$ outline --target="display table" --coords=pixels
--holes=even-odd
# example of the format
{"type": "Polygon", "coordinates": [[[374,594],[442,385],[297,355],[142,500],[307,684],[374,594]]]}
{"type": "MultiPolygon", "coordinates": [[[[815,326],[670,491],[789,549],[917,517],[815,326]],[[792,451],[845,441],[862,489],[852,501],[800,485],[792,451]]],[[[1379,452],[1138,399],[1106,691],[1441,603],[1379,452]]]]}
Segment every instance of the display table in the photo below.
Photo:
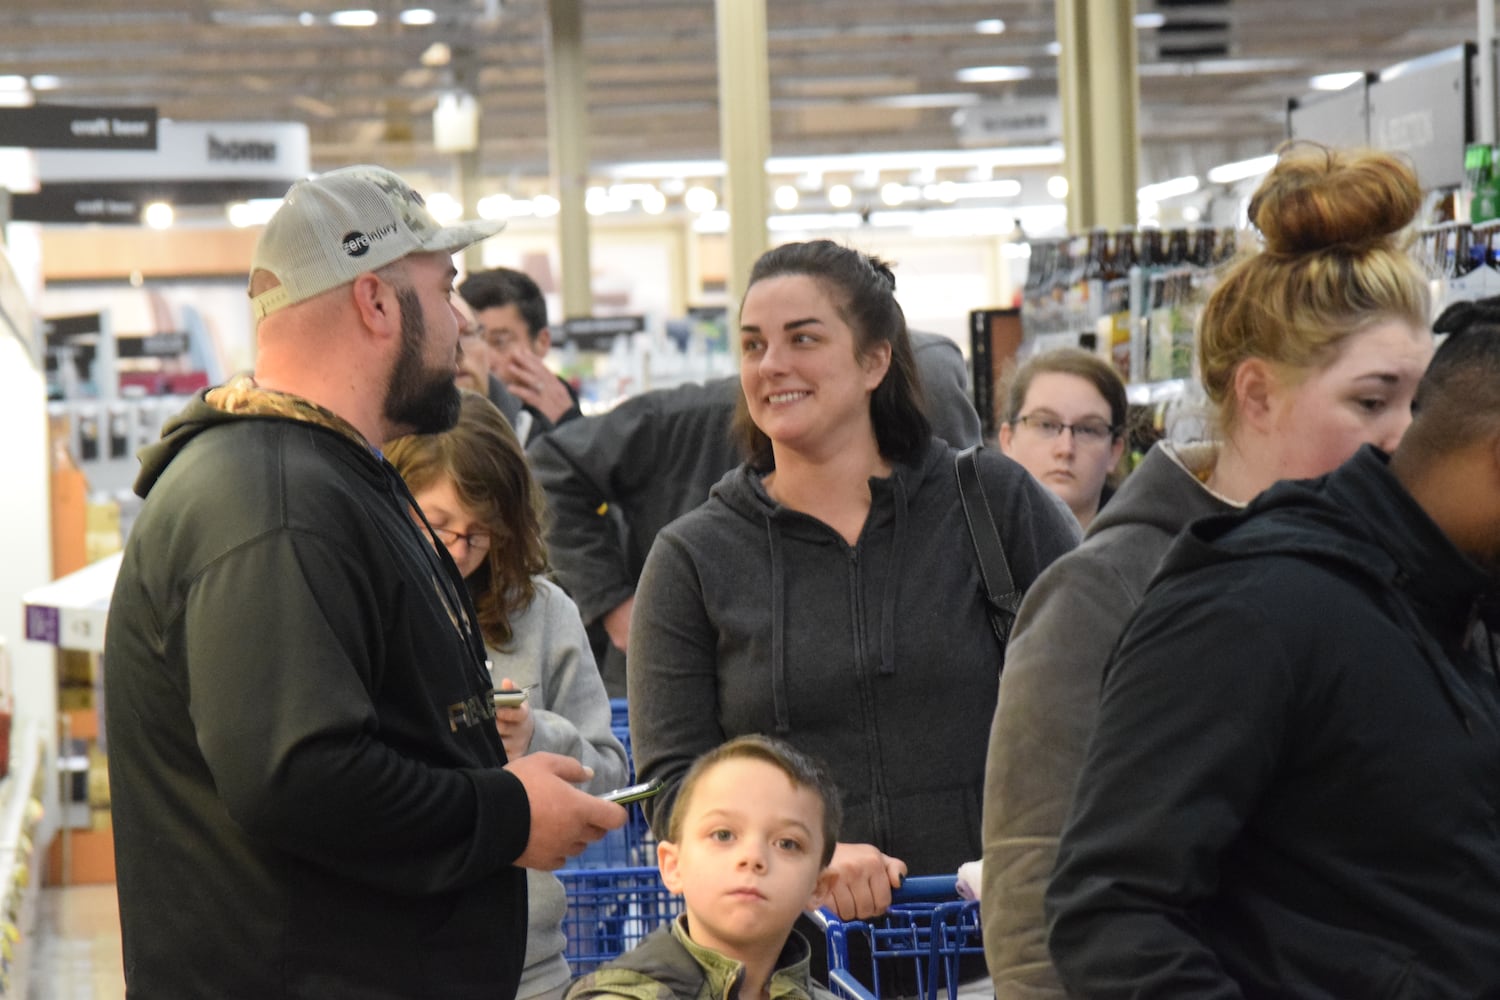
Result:
{"type": "Polygon", "coordinates": [[[57,884],[101,883],[114,881],[113,830],[109,822],[106,760],[107,740],[101,728],[103,688],[98,656],[103,650],[109,605],[123,554],[115,553],[57,580],[23,594],[27,638],[75,654],[73,669],[64,669],[58,690],[57,747],[53,778],[59,790],[52,800],[58,804],[55,825],[60,834],[50,845],[47,862],[48,881],[57,884]]]}
{"type": "Polygon", "coordinates": [[[62,649],[99,653],[103,651],[108,608],[123,554],[115,553],[62,578],[27,592],[23,596],[27,639],[47,643],[62,649]]]}

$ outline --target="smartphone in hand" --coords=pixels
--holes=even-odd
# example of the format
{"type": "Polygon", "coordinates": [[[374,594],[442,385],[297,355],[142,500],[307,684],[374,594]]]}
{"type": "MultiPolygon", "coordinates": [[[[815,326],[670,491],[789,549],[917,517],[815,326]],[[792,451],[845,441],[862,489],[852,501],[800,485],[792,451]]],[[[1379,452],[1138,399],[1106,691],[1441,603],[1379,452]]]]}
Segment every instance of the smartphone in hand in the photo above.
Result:
{"type": "Polygon", "coordinates": [[[527,701],[527,690],[493,690],[494,705],[498,708],[510,708],[519,707],[527,701]]]}
{"type": "Polygon", "coordinates": [[[600,799],[625,805],[652,797],[662,791],[664,786],[658,778],[647,782],[631,785],[600,794],[600,799]]]}

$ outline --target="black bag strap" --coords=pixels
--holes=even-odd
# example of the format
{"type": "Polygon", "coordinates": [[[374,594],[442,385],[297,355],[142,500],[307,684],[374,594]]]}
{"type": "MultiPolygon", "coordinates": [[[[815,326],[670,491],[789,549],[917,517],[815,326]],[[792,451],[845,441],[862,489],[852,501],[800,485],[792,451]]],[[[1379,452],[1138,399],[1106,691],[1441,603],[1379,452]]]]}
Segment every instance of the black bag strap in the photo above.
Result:
{"type": "Polygon", "coordinates": [[[1015,585],[989,503],[982,487],[977,464],[977,454],[982,445],[975,445],[961,451],[955,457],[955,468],[965,516],[977,555],[987,602],[990,606],[991,625],[1002,644],[1007,643],[1023,595],[1015,585]]]}

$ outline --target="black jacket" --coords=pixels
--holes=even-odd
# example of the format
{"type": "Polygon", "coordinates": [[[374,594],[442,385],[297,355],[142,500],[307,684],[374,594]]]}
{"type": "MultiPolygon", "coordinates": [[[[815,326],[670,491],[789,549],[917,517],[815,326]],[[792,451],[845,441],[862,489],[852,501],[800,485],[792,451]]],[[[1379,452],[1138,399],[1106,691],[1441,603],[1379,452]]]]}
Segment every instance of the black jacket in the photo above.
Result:
{"type": "Polygon", "coordinates": [[[522,784],[505,770],[478,633],[461,634],[473,614],[453,563],[408,516],[409,495],[392,469],[338,418],[294,397],[255,390],[244,379],[194,401],[147,451],[137,489],[147,500],[130,536],[109,614],[106,711],[125,971],[131,997],[357,998],[504,997],[516,987],[523,960],[526,904],[524,873],[513,865],[529,836],[529,808],[522,784]]]}
{"type": "MultiPolygon", "coordinates": [[[[731,435],[731,424],[740,391],[738,375],[643,393],[625,400],[607,414],[571,421],[529,441],[528,458],[554,518],[547,542],[558,579],[574,600],[585,623],[594,622],[633,595],[648,551],[662,527],[706,501],[713,484],[742,461],[731,435]]],[[[950,337],[913,331],[912,345],[934,434],[960,450],[980,441],[980,423],[972,404],[962,354],[950,337]]]]}
{"type": "Polygon", "coordinates": [[[1176,543],[1110,664],[1095,732],[1047,897],[1052,955],[1071,995],[1094,997],[1466,998],[1500,995],[1500,689],[1488,635],[1475,641],[1474,615],[1491,579],[1459,552],[1389,472],[1383,455],[1369,447],[1320,481],[1278,484],[1240,514],[1202,520],[1176,543]]]}

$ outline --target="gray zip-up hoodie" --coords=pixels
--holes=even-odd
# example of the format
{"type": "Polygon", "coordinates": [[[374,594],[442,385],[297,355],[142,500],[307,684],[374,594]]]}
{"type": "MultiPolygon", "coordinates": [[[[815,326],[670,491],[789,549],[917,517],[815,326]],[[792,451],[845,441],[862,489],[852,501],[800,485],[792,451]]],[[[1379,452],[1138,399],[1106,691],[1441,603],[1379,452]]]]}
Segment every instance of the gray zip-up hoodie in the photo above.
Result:
{"type": "Polygon", "coordinates": [[[1056,856],[1058,842],[1094,726],[1104,670],[1110,654],[1176,535],[1193,520],[1234,509],[1198,481],[1211,469],[1216,455],[1211,444],[1179,448],[1157,444],[1095,519],[1083,544],[1045,571],[1021,605],[990,735],[985,791],[982,915],[987,958],[999,1000],[1065,996],[1047,951],[1043,896],[1056,856]]]}
{"type": "MultiPolygon", "coordinates": [[[[632,736],[640,778],[660,778],[670,787],[650,804],[653,823],[662,832],[682,775],[699,754],[738,734],[774,734],[826,763],[845,800],[841,841],[867,843],[906,861],[912,874],[950,872],[978,854],[984,751],[1004,654],[990,628],[973,546],[959,500],[953,450],[935,439],[915,466],[896,464],[890,477],[869,480],[873,506],[854,547],[823,522],[774,502],[748,466],[732,471],[715,486],[708,502],[662,531],[646,563],[634,612],[628,673],[632,736]]],[[[1015,463],[995,452],[983,452],[979,468],[1016,583],[1026,589],[1046,565],[1076,544],[1078,527],[1066,509],[1015,463]]]]}

